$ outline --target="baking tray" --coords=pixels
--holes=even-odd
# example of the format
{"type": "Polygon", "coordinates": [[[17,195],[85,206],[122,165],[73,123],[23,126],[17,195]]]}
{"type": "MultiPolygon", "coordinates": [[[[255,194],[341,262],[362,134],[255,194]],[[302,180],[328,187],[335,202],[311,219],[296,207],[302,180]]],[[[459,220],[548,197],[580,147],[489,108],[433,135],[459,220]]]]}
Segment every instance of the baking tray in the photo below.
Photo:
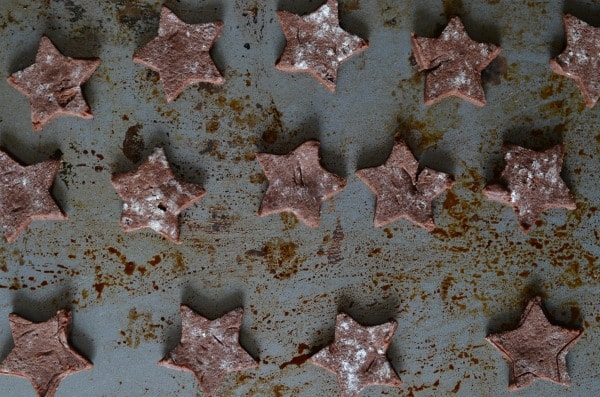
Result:
{"type": "MultiPolygon", "coordinates": [[[[316,10],[320,1],[170,1],[166,4],[189,24],[222,19],[226,25],[211,54],[228,82],[222,87],[192,86],[173,103],[167,105],[155,73],[131,62],[133,52],[156,35],[161,2],[137,0],[3,0],[0,6],[1,69],[4,77],[33,63],[41,34],[47,34],[65,55],[102,58],[102,64],[83,89],[95,119],[58,118],[39,133],[31,131],[28,100],[5,83],[0,83],[0,143],[27,164],[43,161],[60,149],[65,160],[52,192],[70,220],[63,222],[36,222],[14,244],[0,244],[0,356],[5,357],[13,346],[7,316],[12,311],[36,321],[46,320],[63,306],[73,310],[72,344],[94,363],[94,369],[65,378],[56,396],[201,396],[192,375],[159,367],[155,363],[177,344],[180,332],[179,303],[185,303],[211,319],[241,305],[245,310],[240,342],[260,363],[260,368],[227,375],[219,396],[294,396],[337,395],[335,376],[305,362],[306,357],[332,341],[336,312],[345,311],[364,324],[377,324],[394,317],[400,324],[387,355],[405,384],[401,388],[371,387],[361,395],[431,395],[507,396],[508,366],[500,353],[484,341],[486,334],[515,327],[528,297],[540,294],[552,320],[570,327],[583,327],[586,333],[566,357],[573,383],[570,388],[539,381],[513,396],[591,396],[600,394],[599,226],[600,106],[587,110],[575,82],[553,74],[547,62],[563,50],[564,38],[561,14],[568,11],[596,26],[600,25],[600,5],[595,1],[442,1],[340,0],[341,24],[347,30],[369,40],[370,48],[342,65],[335,95],[307,75],[282,73],[273,68],[285,42],[274,11],[281,8],[300,13],[316,10]],[[502,45],[501,57],[484,73],[488,105],[481,109],[454,98],[430,107],[423,106],[423,80],[411,60],[410,32],[436,37],[453,14],[461,16],[472,39],[502,45]],[[163,145],[178,178],[203,185],[209,193],[181,216],[182,245],[175,245],[151,231],[123,234],[118,221],[122,203],[108,181],[111,173],[130,170],[157,145],[163,145]],[[548,210],[528,236],[520,232],[512,209],[484,199],[480,190],[502,167],[501,144],[505,140],[537,149],[564,142],[566,153],[562,175],[577,200],[576,211],[548,210]],[[373,228],[374,196],[353,174],[356,169],[382,164],[390,152],[395,132],[401,132],[423,165],[455,175],[456,187],[435,202],[436,231],[429,233],[403,220],[381,229],[373,228]],[[284,154],[311,137],[320,140],[323,166],[349,179],[347,188],[322,207],[321,227],[311,230],[287,215],[260,218],[255,216],[267,184],[253,155],[257,151],[284,154]]],[[[25,379],[1,376],[0,395],[34,396],[32,388],[25,379]]]]}

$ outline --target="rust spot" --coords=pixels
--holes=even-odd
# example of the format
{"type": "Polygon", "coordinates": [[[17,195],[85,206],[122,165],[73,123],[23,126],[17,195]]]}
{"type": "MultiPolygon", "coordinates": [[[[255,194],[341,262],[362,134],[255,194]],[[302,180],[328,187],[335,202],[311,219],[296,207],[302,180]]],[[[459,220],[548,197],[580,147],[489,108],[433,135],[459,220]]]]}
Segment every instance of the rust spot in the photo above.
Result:
{"type": "Polygon", "coordinates": [[[232,110],[238,114],[240,114],[242,113],[244,109],[244,105],[242,103],[239,99],[231,99],[229,103],[229,106],[231,109],[232,110]]]}
{"type": "Polygon", "coordinates": [[[278,131],[274,129],[267,129],[262,135],[261,140],[262,138],[262,141],[268,144],[272,144],[276,142],[278,138],[278,131]]]}
{"type": "Polygon", "coordinates": [[[274,385],[273,388],[273,390],[275,397],[281,397],[288,396],[289,394],[289,387],[288,387],[284,385],[274,385]]]}
{"type": "Polygon", "coordinates": [[[213,133],[217,132],[220,126],[220,124],[219,117],[215,115],[216,116],[213,116],[209,123],[206,125],[205,129],[207,133],[213,133]]]}
{"type": "Polygon", "coordinates": [[[125,255],[123,255],[120,251],[113,247],[109,247],[107,251],[115,256],[120,260],[124,267],[124,273],[130,276],[133,274],[136,269],[137,265],[132,261],[128,261],[125,255]]]}
{"type": "Polygon", "coordinates": [[[154,255],[152,259],[149,261],[148,262],[149,265],[154,266],[158,265],[161,261],[161,256],[159,255],[154,255]]]}
{"type": "Polygon", "coordinates": [[[546,99],[553,95],[554,93],[554,89],[553,85],[550,85],[543,87],[540,92],[540,96],[542,99],[546,99]]]}
{"type": "Polygon", "coordinates": [[[249,181],[254,184],[261,184],[265,182],[267,180],[265,175],[261,172],[257,172],[259,173],[254,173],[249,175],[249,181]]]}
{"type": "Polygon", "coordinates": [[[456,281],[454,277],[450,276],[446,276],[443,281],[442,279],[441,286],[441,297],[443,301],[446,301],[448,296],[448,292],[449,290],[452,286],[455,281],[456,281]]]}
{"type": "Polygon", "coordinates": [[[117,5],[116,18],[118,22],[125,25],[130,28],[136,27],[139,21],[148,21],[155,16],[154,15],[153,7],[148,4],[144,4],[144,2],[139,0],[118,0],[117,5]]]}
{"type": "Polygon", "coordinates": [[[221,160],[225,159],[225,155],[221,152],[219,150],[219,141],[211,139],[207,141],[205,148],[198,153],[203,154],[208,154],[212,157],[214,157],[220,160],[221,160]]]}
{"type": "Polygon", "coordinates": [[[288,212],[283,212],[279,214],[281,220],[284,225],[284,231],[291,230],[295,228],[298,224],[299,222],[295,215],[292,214],[288,212]]]}
{"type": "Polygon", "coordinates": [[[139,133],[142,126],[141,124],[137,124],[132,126],[127,129],[123,143],[123,153],[130,161],[134,163],[138,163],[142,158],[145,145],[144,146],[144,141],[143,136],[139,133]]]}
{"type": "Polygon", "coordinates": [[[97,299],[100,299],[104,288],[105,287],[105,283],[97,283],[93,285],[93,286],[97,293],[97,299]]]}
{"type": "Polygon", "coordinates": [[[122,341],[116,342],[119,344],[124,344],[132,348],[138,348],[141,342],[144,341],[157,340],[158,336],[156,332],[162,325],[152,323],[152,312],[138,312],[135,308],[130,309],[128,314],[129,322],[126,330],[121,330],[120,333],[123,337],[122,341]]]}
{"type": "Polygon", "coordinates": [[[277,238],[265,244],[262,249],[262,255],[267,265],[269,271],[276,279],[287,279],[298,272],[300,264],[304,262],[305,259],[298,256],[296,251],[298,247],[294,242],[277,238]]]}
{"type": "Polygon", "coordinates": [[[343,257],[341,251],[341,244],[345,236],[342,228],[339,219],[338,220],[336,226],[331,239],[329,243],[329,246],[326,252],[326,256],[329,264],[336,264],[342,261],[343,257]]]}
{"type": "Polygon", "coordinates": [[[292,365],[300,366],[306,362],[311,355],[309,354],[302,354],[295,357],[294,357],[289,361],[285,362],[280,365],[279,366],[280,369],[283,369],[288,366],[294,364],[292,365]]]}
{"type": "Polygon", "coordinates": [[[358,10],[361,8],[360,3],[358,0],[347,0],[349,1],[344,1],[341,7],[342,11],[345,12],[349,12],[353,11],[358,10]]]}
{"type": "Polygon", "coordinates": [[[175,273],[182,273],[187,272],[188,268],[184,260],[183,255],[179,252],[175,252],[172,254],[174,261],[172,271],[175,273]]]}

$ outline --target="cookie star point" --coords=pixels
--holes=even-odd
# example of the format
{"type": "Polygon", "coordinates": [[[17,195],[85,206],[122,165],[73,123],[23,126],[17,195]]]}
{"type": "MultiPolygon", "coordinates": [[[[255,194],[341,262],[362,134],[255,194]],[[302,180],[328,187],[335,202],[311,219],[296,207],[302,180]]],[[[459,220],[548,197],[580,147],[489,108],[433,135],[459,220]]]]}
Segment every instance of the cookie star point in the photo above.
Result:
{"type": "Polygon", "coordinates": [[[377,196],[374,220],[374,227],[380,227],[392,223],[402,218],[406,219],[429,231],[433,230],[435,226],[433,219],[433,200],[447,190],[453,187],[454,181],[450,175],[427,168],[418,173],[419,164],[404,141],[397,139],[393,147],[391,154],[384,164],[380,166],[356,171],[357,177],[377,196]]]}
{"type": "Polygon", "coordinates": [[[549,209],[562,208],[572,210],[576,209],[576,204],[568,188],[560,176],[565,148],[560,144],[541,152],[506,143],[503,146],[505,166],[501,174],[499,183],[492,183],[484,188],[483,194],[490,200],[510,205],[516,214],[521,228],[526,234],[539,218],[543,212],[549,209]]]}
{"type": "Polygon", "coordinates": [[[152,229],[175,243],[180,243],[179,236],[179,214],[184,210],[192,205],[206,193],[201,186],[177,180],[169,164],[162,148],[155,148],[152,154],[134,171],[111,175],[111,183],[123,201],[123,208],[121,216],[121,225],[123,230],[127,232],[147,228],[152,229]]]}
{"type": "Polygon", "coordinates": [[[341,63],[368,48],[368,42],[360,37],[351,34],[342,29],[339,24],[338,0],[329,0],[313,12],[300,16],[287,11],[280,11],[276,12],[286,40],[286,44],[282,53],[276,64],[277,69],[287,72],[299,72],[308,73],[330,91],[335,93],[338,69],[341,63]]]}
{"type": "Polygon", "coordinates": [[[159,73],[159,77],[168,102],[174,101],[183,91],[189,85],[202,82],[218,85],[223,84],[225,80],[214,63],[210,55],[210,50],[216,40],[220,35],[223,25],[223,21],[217,21],[201,24],[188,24],[180,20],[168,7],[162,6],[158,32],[158,36],[134,53],[133,61],[143,65],[159,73]]]}
{"type": "Polygon", "coordinates": [[[32,126],[33,131],[41,131],[50,121],[59,116],[73,116],[91,120],[93,116],[88,105],[83,96],[81,87],[91,76],[100,64],[100,60],[96,58],[90,59],[80,59],[64,56],[54,45],[48,37],[42,35],[34,64],[20,71],[11,74],[7,79],[8,83],[27,97],[30,103],[32,126]]]}
{"type": "Polygon", "coordinates": [[[426,71],[424,98],[426,105],[432,105],[448,97],[453,96],[460,98],[479,106],[485,106],[486,100],[482,84],[481,73],[501,51],[501,47],[493,44],[475,42],[469,37],[459,17],[453,17],[438,38],[419,37],[412,33],[412,46],[414,55],[420,71],[426,71]]]}
{"type": "Polygon", "coordinates": [[[570,348],[584,335],[582,330],[570,329],[551,324],[543,310],[540,296],[531,299],[521,317],[518,328],[513,330],[489,335],[486,340],[496,347],[509,362],[509,390],[514,391],[524,388],[534,381],[539,380],[546,380],[566,386],[571,384],[570,378],[566,364],[566,356],[570,348]]]}
{"type": "Polygon", "coordinates": [[[600,27],[594,27],[575,17],[566,13],[563,17],[567,43],[565,50],[555,58],[550,61],[551,69],[558,74],[573,79],[578,85],[584,98],[585,103],[587,107],[593,108],[600,97],[600,27]]]}
{"type": "Polygon", "coordinates": [[[16,241],[20,234],[28,228],[32,221],[43,220],[64,220],[68,217],[62,212],[52,197],[50,191],[60,167],[61,160],[50,160],[27,166],[22,165],[4,152],[0,150],[0,221],[4,229],[4,234],[8,244],[16,241]]]}
{"type": "Polygon", "coordinates": [[[193,373],[204,393],[209,396],[215,396],[218,389],[226,374],[258,367],[258,363],[239,343],[239,335],[243,314],[243,308],[236,309],[215,320],[208,320],[185,305],[180,306],[182,322],[182,334],[180,343],[162,360],[158,364],[172,369],[189,371],[193,373]]]}
{"type": "Polygon", "coordinates": [[[307,141],[286,155],[276,155],[264,153],[257,153],[257,159],[269,182],[267,190],[262,200],[258,215],[263,216],[284,212],[292,212],[297,218],[310,227],[318,227],[320,222],[321,204],[345,188],[346,180],[333,173],[327,171],[320,165],[319,148],[319,141],[307,141]]]}
{"type": "Polygon", "coordinates": [[[403,384],[386,357],[386,352],[397,328],[397,323],[393,320],[386,323],[374,326],[363,326],[344,313],[339,313],[336,318],[334,342],[321,350],[307,360],[313,364],[319,366],[336,375],[340,389],[340,396],[345,397],[358,397],[362,390],[369,386],[378,385],[398,387],[403,384]]]}
{"type": "Polygon", "coordinates": [[[14,342],[14,348],[0,365],[0,373],[27,378],[31,383],[38,397],[53,397],[62,379],[71,374],[92,368],[92,363],[75,351],[68,341],[68,335],[72,320],[71,312],[67,310],[59,310],[55,316],[45,322],[35,323],[13,313],[9,314],[9,321],[14,342]]]}

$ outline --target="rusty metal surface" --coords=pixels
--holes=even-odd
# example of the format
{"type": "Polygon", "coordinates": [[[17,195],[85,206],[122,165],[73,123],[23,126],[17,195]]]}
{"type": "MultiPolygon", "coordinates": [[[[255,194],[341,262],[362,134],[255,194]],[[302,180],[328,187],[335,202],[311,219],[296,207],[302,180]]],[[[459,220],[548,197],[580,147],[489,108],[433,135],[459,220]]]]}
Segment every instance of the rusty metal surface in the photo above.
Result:
{"type": "MultiPolygon", "coordinates": [[[[600,329],[599,250],[600,106],[587,110],[574,82],[552,74],[547,61],[562,50],[564,39],[561,15],[566,10],[596,26],[600,25],[600,5],[594,1],[340,1],[342,27],[369,40],[371,48],[342,65],[336,94],[331,94],[308,76],[279,73],[273,66],[284,44],[274,11],[279,8],[303,13],[317,8],[319,1],[171,1],[167,3],[183,20],[194,24],[222,18],[226,26],[211,53],[228,82],[221,88],[189,87],[175,103],[167,104],[155,74],[131,62],[132,53],[156,34],[160,2],[139,0],[3,0],[0,6],[0,69],[4,76],[32,64],[41,34],[47,34],[65,55],[102,58],[102,64],[83,89],[95,116],[93,121],[60,117],[39,133],[31,131],[28,101],[4,82],[0,83],[0,143],[26,163],[42,162],[59,148],[65,162],[52,192],[70,220],[63,222],[36,222],[13,244],[0,243],[0,356],[5,358],[13,344],[6,316],[12,311],[36,321],[48,319],[61,306],[74,311],[72,342],[95,365],[93,370],[66,377],[56,396],[201,396],[191,374],[160,368],[155,363],[179,342],[179,303],[186,303],[207,317],[217,317],[238,306],[246,308],[240,341],[261,362],[260,368],[228,375],[218,394],[226,396],[334,396],[338,387],[332,374],[305,363],[307,357],[332,340],[335,315],[341,309],[367,325],[395,318],[400,325],[387,355],[405,384],[399,389],[372,387],[363,396],[508,395],[508,364],[483,338],[489,333],[516,327],[527,298],[540,293],[554,322],[585,329],[585,335],[566,357],[574,385],[568,388],[541,381],[512,396],[591,396],[600,393],[600,329]],[[500,44],[504,52],[484,75],[488,105],[481,109],[453,98],[428,108],[422,104],[423,79],[411,64],[410,31],[426,37],[438,35],[450,15],[460,15],[473,39],[500,44]],[[178,178],[204,185],[208,194],[181,216],[182,245],[174,245],[151,231],[123,234],[118,224],[121,202],[109,183],[110,173],[130,170],[158,144],[163,145],[178,178]],[[435,203],[436,232],[428,233],[403,220],[383,229],[372,228],[374,197],[352,173],[358,168],[380,165],[388,155],[396,131],[402,132],[422,164],[454,175],[457,185],[435,203]],[[548,210],[530,235],[522,234],[511,209],[485,200],[480,190],[501,168],[502,140],[540,149],[562,141],[567,151],[562,175],[576,197],[577,211],[548,210]],[[254,157],[255,151],[286,153],[310,137],[321,140],[323,165],[349,179],[347,188],[324,206],[320,228],[312,230],[286,215],[260,218],[255,215],[267,184],[254,157]]],[[[1,376],[0,395],[34,396],[27,380],[1,376]]]]}

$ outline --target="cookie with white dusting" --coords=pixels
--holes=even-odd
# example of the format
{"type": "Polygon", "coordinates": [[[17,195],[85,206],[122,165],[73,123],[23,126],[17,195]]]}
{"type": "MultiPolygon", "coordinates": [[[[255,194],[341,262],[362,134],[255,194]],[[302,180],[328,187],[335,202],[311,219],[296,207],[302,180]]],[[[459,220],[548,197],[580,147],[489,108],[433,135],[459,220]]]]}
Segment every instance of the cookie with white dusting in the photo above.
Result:
{"type": "Polygon", "coordinates": [[[160,79],[168,102],[175,100],[186,87],[192,84],[203,82],[218,85],[223,84],[225,80],[214,63],[210,55],[210,50],[222,31],[223,21],[217,21],[201,24],[188,24],[179,19],[169,8],[162,6],[159,25],[158,36],[134,53],[133,61],[139,63],[159,73],[160,79]]]}
{"type": "Polygon", "coordinates": [[[575,80],[580,88],[582,93],[587,107],[593,108],[600,97],[600,27],[594,27],[571,15],[567,14],[563,16],[566,35],[567,45],[564,51],[550,62],[552,70],[556,73],[575,80]]]}
{"type": "Polygon", "coordinates": [[[63,220],[68,218],[60,209],[52,197],[50,191],[61,165],[61,160],[49,160],[34,165],[24,166],[10,157],[7,153],[0,151],[0,221],[4,230],[4,235],[9,243],[13,243],[26,228],[35,220],[63,220]]]}
{"type": "Polygon", "coordinates": [[[0,374],[11,375],[26,378],[30,381],[38,397],[53,397],[63,379],[69,375],[92,368],[92,363],[79,354],[69,343],[69,335],[72,318],[71,312],[67,310],[59,310],[55,316],[45,322],[35,323],[13,313],[9,314],[9,322],[15,346],[0,365],[0,374]]]}
{"type": "Polygon", "coordinates": [[[404,141],[397,138],[389,157],[383,165],[377,167],[364,169],[356,171],[356,175],[364,182],[377,197],[374,221],[375,227],[380,227],[404,218],[429,231],[435,228],[433,217],[433,200],[455,184],[451,175],[428,168],[418,172],[419,164],[404,141]]]}
{"type": "Polygon", "coordinates": [[[256,157],[269,182],[268,188],[262,200],[258,215],[263,216],[276,213],[291,212],[300,220],[310,227],[318,227],[320,222],[321,204],[345,188],[346,180],[337,175],[327,171],[320,165],[319,149],[320,143],[316,141],[307,141],[288,154],[282,155],[277,155],[265,153],[257,153],[256,157]]]}
{"type": "Polygon", "coordinates": [[[368,46],[368,42],[360,37],[351,34],[342,29],[339,24],[338,9],[338,0],[329,0],[312,13],[302,16],[286,11],[277,11],[277,15],[286,39],[286,45],[276,65],[277,69],[287,72],[300,72],[309,73],[329,90],[334,93],[336,86],[337,74],[340,64],[349,58],[365,50],[368,46]]]}
{"type": "Polygon", "coordinates": [[[566,356],[569,350],[583,335],[583,330],[571,329],[550,323],[543,310],[541,297],[535,297],[529,301],[516,329],[489,335],[486,339],[499,350],[509,362],[509,391],[515,391],[521,389],[538,380],[547,380],[565,386],[570,386],[571,382],[566,361],[566,356]]]}
{"type": "Polygon", "coordinates": [[[418,37],[413,32],[412,37],[413,54],[420,70],[426,72],[424,97],[426,105],[431,105],[451,96],[462,98],[478,106],[483,106],[487,103],[482,84],[481,73],[500,52],[501,48],[497,45],[477,42],[471,39],[466,32],[464,26],[458,17],[454,17],[449,22],[439,38],[418,37]]]}
{"type": "Polygon", "coordinates": [[[403,384],[385,356],[389,345],[397,328],[397,323],[393,320],[383,324],[374,326],[362,326],[345,313],[341,313],[336,316],[336,321],[334,342],[311,357],[308,361],[329,371],[336,375],[340,389],[340,396],[345,397],[358,397],[363,389],[372,385],[378,385],[398,387],[403,384]]]}
{"type": "Polygon", "coordinates": [[[218,395],[217,391],[226,374],[252,368],[258,367],[258,363],[239,343],[239,335],[243,314],[243,309],[239,308],[211,321],[196,313],[186,305],[181,305],[182,331],[180,343],[162,360],[158,364],[172,369],[189,371],[193,373],[205,395],[210,397],[218,395]]]}
{"type": "Polygon", "coordinates": [[[62,55],[47,36],[42,36],[34,64],[9,76],[7,80],[9,84],[28,97],[30,103],[32,126],[34,131],[42,130],[45,125],[57,116],[74,116],[89,119],[93,117],[89,107],[83,96],[81,87],[92,75],[100,63],[100,59],[76,59],[62,55]]]}
{"type": "Polygon", "coordinates": [[[565,208],[571,210],[576,209],[576,204],[568,188],[560,176],[564,153],[563,145],[557,145],[547,150],[540,152],[525,148],[516,145],[505,143],[503,147],[505,166],[501,174],[499,183],[490,184],[484,188],[483,193],[488,199],[510,205],[515,212],[522,230],[528,232],[544,210],[556,208],[565,208]]]}
{"type": "Polygon", "coordinates": [[[121,225],[123,230],[128,232],[146,228],[150,228],[161,234],[175,243],[179,243],[179,214],[204,195],[205,191],[201,186],[176,180],[162,148],[155,148],[152,154],[134,171],[112,175],[111,183],[123,201],[123,208],[121,216],[121,225]]]}

